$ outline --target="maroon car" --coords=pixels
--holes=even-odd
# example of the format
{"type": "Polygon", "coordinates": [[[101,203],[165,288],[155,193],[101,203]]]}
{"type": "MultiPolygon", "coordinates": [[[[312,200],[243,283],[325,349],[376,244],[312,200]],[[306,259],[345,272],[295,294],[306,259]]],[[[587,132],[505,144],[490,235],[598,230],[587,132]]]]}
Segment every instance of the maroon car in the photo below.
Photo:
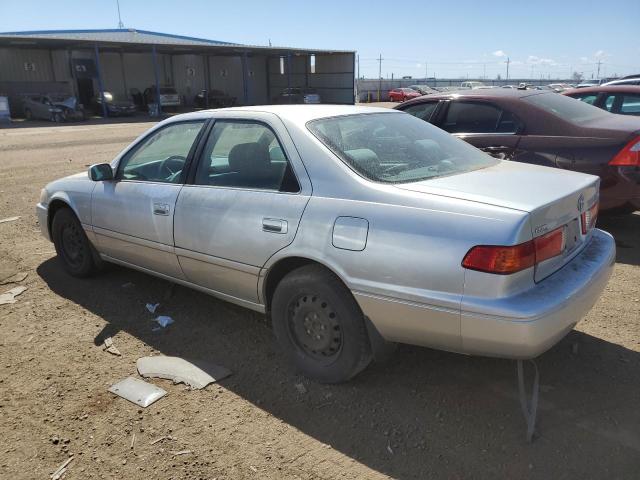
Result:
{"type": "Polygon", "coordinates": [[[422,94],[410,88],[397,88],[390,90],[388,94],[390,101],[397,101],[402,102],[414,98],[420,97],[422,94]]]}
{"type": "Polygon", "coordinates": [[[623,85],[615,86],[600,86],[577,89],[573,89],[562,92],[563,94],[590,104],[613,113],[624,115],[640,116],[640,86],[634,85],[623,85]]]}
{"type": "Polygon", "coordinates": [[[409,101],[395,107],[431,123],[461,138],[491,155],[510,160],[572,170],[600,176],[600,209],[630,212],[640,209],[640,119],[630,116],[615,115],[590,105],[556,93],[532,90],[491,89],[461,91],[423,97],[409,101]]]}

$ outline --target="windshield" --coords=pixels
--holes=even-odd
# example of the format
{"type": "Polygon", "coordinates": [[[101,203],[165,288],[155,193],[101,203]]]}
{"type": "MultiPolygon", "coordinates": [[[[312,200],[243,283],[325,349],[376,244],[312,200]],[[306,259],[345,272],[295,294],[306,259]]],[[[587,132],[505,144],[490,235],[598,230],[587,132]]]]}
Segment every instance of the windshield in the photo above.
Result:
{"type": "Polygon", "coordinates": [[[559,95],[555,93],[547,93],[545,94],[533,95],[522,98],[524,101],[534,105],[566,121],[576,124],[583,124],[591,120],[610,115],[606,111],[563,95],[559,95]]]}
{"type": "Polygon", "coordinates": [[[391,113],[360,114],[318,119],[307,124],[310,131],[335,154],[351,168],[369,180],[386,183],[402,183],[418,181],[441,176],[456,174],[487,167],[496,164],[497,160],[434,126],[409,114],[391,113]]]}

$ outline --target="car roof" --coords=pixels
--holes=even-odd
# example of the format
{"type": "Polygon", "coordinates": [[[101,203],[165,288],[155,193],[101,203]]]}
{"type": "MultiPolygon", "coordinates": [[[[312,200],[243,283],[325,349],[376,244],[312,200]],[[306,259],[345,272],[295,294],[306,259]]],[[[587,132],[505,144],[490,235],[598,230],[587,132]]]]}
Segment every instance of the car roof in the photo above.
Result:
{"type": "Polygon", "coordinates": [[[640,93],[640,86],[636,85],[602,85],[600,86],[587,87],[567,90],[562,94],[569,95],[579,93],[596,93],[600,92],[609,93],[617,93],[615,92],[624,93],[640,93]]]}
{"type": "Polygon", "coordinates": [[[266,105],[234,107],[219,109],[213,109],[173,116],[172,119],[183,120],[186,118],[192,118],[215,117],[217,113],[223,112],[264,113],[271,113],[276,115],[285,120],[289,120],[293,122],[305,123],[311,120],[339,116],[359,114],[382,113],[401,113],[395,110],[387,108],[349,105],[332,105],[328,104],[312,105],[266,105]]]}
{"type": "Polygon", "coordinates": [[[405,105],[427,101],[454,99],[482,99],[486,100],[495,99],[509,99],[516,100],[520,98],[536,95],[556,94],[550,91],[516,89],[506,88],[494,88],[490,89],[462,90],[456,90],[433,94],[408,101],[402,104],[405,105]]]}

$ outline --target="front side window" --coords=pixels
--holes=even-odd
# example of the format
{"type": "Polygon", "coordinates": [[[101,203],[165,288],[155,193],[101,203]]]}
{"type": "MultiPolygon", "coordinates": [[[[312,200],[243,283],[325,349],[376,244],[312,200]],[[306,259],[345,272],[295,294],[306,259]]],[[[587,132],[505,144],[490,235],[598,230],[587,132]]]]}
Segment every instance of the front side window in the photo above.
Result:
{"type": "Polygon", "coordinates": [[[360,175],[370,180],[385,183],[403,183],[462,173],[495,165],[498,161],[463,141],[453,137],[438,128],[407,113],[386,113],[349,115],[313,120],[307,124],[308,129],[328,148],[345,163],[360,175]]]}
{"type": "Polygon", "coordinates": [[[222,120],[215,123],[206,144],[196,172],[196,184],[201,185],[293,192],[299,192],[299,186],[285,153],[273,130],[264,124],[251,121],[232,121],[222,120]]]}
{"type": "Polygon", "coordinates": [[[420,119],[425,121],[429,121],[438,104],[437,100],[432,102],[427,102],[419,104],[413,105],[403,109],[403,111],[412,115],[420,119]]]}
{"type": "Polygon", "coordinates": [[[139,144],[120,161],[116,179],[125,180],[148,181],[166,183],[182,183],[184,178],[186,159],[205,121],[194,121],[171,124],[153,133],[139,144]]]}
{"type": "Polygon", "coordinates": [[[449,105],[446,117],[442,128],[451,133],[516,133],[518,127],[518,123],[515,117],[510,113],[490,104],[475,102],[453,101],[449,105]]]}

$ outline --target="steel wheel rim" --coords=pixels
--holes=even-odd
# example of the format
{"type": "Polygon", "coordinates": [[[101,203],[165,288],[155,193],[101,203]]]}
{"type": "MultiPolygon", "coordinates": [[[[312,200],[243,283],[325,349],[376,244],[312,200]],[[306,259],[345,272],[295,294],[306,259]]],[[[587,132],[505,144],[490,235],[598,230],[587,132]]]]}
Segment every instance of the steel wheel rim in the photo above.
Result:
{"type": "Polygon", "coordinates": [[[82,265],[84,261],[84,245],[82,241],[82,233],[77,225],[73,223],[67,223],[63,225],[61,233],[61,250],[66,262],[73,267],[78,267],[82,265]]]}
{"type": "Polygon", "coordinates": [[[334,362],[342,350],[343,342],[343,333],[338,315],[330,304],[318,295],[304,294],[297,297],[290,302],[288,310],[288,326],[289,336],[299,351],[319,362],[326,365],[334,362]]]}

